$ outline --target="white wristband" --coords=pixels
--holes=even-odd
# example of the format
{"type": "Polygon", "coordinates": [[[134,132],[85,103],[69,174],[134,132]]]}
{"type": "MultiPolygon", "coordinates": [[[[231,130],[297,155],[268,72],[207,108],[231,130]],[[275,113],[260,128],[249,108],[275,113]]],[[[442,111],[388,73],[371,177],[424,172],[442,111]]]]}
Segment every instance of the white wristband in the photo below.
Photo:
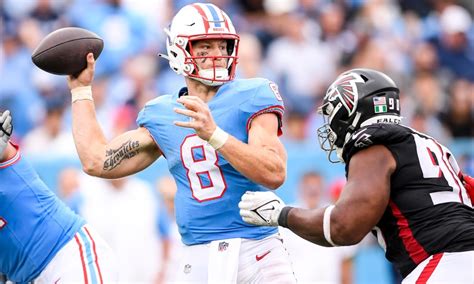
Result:
{"type": "Polygon", "coordinates": [[[331,237],[330,224],[330,219],[333,208],[334,210],[335,205],[330,205],[325,209],[323,219],[323,230],[324,236],[327,242],[333,246],[338,246],[332,241],[331,237]]]}
{"type": "Polygon", "coordinates": [[[228,140],[229,134],[220,128],[218,127],[217,126],[215,130],[208,141],[209,144],[216,150],[217,150],[223,146],[226,142],[228,140]]]}
{"type": "Polygon", "coordinates": [[[72,99],[72,103],[79,100],[89,100],[93,101],[92,93],[92,89],[91,86],[84,86],[82,87],[77,87],[71,90],[72,99]]]}

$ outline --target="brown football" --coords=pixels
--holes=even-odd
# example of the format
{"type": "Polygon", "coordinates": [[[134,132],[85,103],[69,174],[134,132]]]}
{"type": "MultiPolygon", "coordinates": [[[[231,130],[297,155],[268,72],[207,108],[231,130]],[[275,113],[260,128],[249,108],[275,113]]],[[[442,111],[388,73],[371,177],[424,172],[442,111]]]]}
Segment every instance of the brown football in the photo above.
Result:
{"type": "Polygon", "coordinates": [[[39,44],[37,48],[33,51],[32,60],[35,65],[41,69],[47,72],[58,75],[73,75],[77,76],[87,66],[86,55],[90,52],[94,53],[94,58],[97,59],[102,51],[103,47],[103,40],[96,34],[85,29],[74,27],[67,27],[55,31],[47,35],[39,44]]]}

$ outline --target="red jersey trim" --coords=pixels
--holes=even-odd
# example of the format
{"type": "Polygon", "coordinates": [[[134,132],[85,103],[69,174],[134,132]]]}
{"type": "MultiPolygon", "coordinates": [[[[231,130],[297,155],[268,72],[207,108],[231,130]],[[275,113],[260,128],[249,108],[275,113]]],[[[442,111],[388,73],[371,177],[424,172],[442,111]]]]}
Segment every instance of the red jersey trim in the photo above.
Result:
{"type": "Polygon", "coordinates": [[[17,150],[17,151],[14,157],[4,162],[1,162],[0,165],[0,169],[6,168],[14,164],[20,160],[21,156],[21,154],[19,150],[19,146],[15,144],[12,142],[9,143],[17,150]]]}
{"type": "MultiPolygon", "coordinates": [[[[281,121],[283,120],[284,107],[278,105],[274,105],[261,110],[253,114],[248,120],[246,126],[247,132],[249,131],[251,123],[253,120],[254,119],[258,116],[265,113],[274,113],[278,116],[281,121]]],[[[282,134],[281,124],[280,126],[279,124],[278,132],[278,136],[281,136],[282,134]]]]}
{"type": "Polygon", "coordinates": [[[430,256],[415,238],[406,218],[402,213],[396,204],[392,201],[390,201],[389,204],[392,211],[393,216],[396,218],[399,231],[399,236],[401,239],[407,252],[414,263],[417,264],[421,263],[424,260],[430,256]]]}

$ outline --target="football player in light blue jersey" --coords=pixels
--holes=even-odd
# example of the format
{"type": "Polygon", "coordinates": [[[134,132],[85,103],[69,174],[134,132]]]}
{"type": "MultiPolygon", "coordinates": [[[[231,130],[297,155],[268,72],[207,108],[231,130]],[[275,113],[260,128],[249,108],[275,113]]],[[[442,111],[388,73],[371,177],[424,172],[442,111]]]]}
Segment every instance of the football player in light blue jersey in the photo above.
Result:
{"type": "Polygon", "coordinates": [[[165,30],[167,37],[167,55],[161,55],[169,60],[170,67],[177,73],[185,76],[186,86],[173,94],[159,97],[147,103],[137,118],[138,128],[123,134],[108,142],[105,138],[96,119],[91,88],[95,63],[92,54],[87,55],[88,67],[76,78],[70,76],[67,81],[72,94],[73,136],[84,169],[88,174],[105,178],[117,178],[136,173],[147,167],[163,155],[178,187],[175,203],[177,222],[185,246],[182,264],[178,272],[178,282],[267,282],[294,283],[295,279],[287,253],[275,228],[254,226],[244,223],[239,216],[238,202],[245,190],[264,191],[278,188],[286,178],[286,152],[278,137],[281,131],[281,124],[284,108],[282,99],[275,84],[265,79],[233,80],[238,58],[239,37],[226,13],[212,4],[195,3],[183,7],[173,18],[170,28],[165,30]]]}
{"type": "Polygon", "coordinates": [[[115,274],[109,249],[105,243],[91,228],[86,225],[84,220],[74,213],[55,196],[40,179],[34,170],[21,156],[19,147],[9,142],[13,127],[10,112],[5,110],[0,117],[0,272],[9,280],[15,283],[26,283],[34,281],[34,283],[110,283],[115,281],[115,274]]]}

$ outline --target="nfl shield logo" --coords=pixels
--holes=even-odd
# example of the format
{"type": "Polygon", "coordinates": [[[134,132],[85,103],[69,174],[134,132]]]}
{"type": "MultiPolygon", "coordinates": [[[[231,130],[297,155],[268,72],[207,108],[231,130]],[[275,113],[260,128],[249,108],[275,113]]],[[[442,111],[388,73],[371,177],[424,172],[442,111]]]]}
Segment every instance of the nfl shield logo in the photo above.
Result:
{"type": "Polygon", "coordinates": [[[221,251],[225,251],[228,247],[229,245],[230,244],[224,241],[222,242],[220,242],[218,246],[218,251],[223,252],[221,251]]]}

